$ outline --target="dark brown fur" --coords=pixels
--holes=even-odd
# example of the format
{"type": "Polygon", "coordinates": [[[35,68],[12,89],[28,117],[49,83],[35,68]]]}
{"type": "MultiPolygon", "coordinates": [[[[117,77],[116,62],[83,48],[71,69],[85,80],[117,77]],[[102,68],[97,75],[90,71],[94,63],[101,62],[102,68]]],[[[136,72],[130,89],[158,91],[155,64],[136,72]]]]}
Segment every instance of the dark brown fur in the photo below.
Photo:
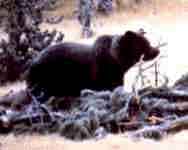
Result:
{"type": "Polygon", "coordinates": [[[49,47],[40,54],[34,61],[29,71],[27,78],[27,82],[29,87],[36,87],[44,91],[50,95],[57,96],[79,96],[81,89],[104,90],[111,90],[116,87],[123,84],[123,76],[126,71],[136,63],[137,63],[142,55],[144,55],[144,60],[151,60],[159,54],[159,50],[151,46],[148,40],[141,34],[130,31],[126,31],[125,34],[117,36],[107,35],[102,36],[97,39],[93,45],[89,45],[73,43],[64,43],[56,45],[49,47]]]}

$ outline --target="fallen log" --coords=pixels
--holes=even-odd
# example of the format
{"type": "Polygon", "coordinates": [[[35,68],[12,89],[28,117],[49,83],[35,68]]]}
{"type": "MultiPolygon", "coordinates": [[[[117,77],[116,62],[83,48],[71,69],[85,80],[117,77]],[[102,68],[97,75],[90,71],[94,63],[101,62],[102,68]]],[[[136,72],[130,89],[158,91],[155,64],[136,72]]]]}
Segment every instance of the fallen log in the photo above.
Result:
{"type": "Polygon", "coordinates": [[[188,129],[188,116],[183,116],[185,117],[181,117],[176,119],[172,121],[168,121],[163,123],[163,124],[155,126],[145,127],[142,129],[135,131],[137,132],[130,133],[130,136],[134,138],[149,138],[160,139],[166,135],[168,134],[166,133],[170,134],[175,133],[184,129],[188,129]]]}

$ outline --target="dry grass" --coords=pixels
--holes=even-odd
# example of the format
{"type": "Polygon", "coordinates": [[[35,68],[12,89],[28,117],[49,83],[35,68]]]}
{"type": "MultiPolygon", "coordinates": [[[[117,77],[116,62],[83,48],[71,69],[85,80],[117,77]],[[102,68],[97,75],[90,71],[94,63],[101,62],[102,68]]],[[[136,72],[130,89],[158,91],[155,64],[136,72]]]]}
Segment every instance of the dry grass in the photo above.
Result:
{"type": "MultiPolygon", "coordinates": [[[[137,29],[141,27],[147,28],[151,34],[147,34],[155,45],[158,38],[163,37],[163,40],[168,42],[168,46],[161,51],[163,51],[168,54],[168,58],[164,60],[161,67],[162,71],[168,75],[172,81],[176,80],[182,73],[187,72],[188,64],[188,58],[187,60],[188,53],[187,48],[188,50],[187,38],[188,32],[187,27],[188,29],[188,0],[155,0],[152,4],[146,5],[142,5],[142,8],[137,8],[136,13],[133,11],[129,11],[121,10],[120,12],[112,14],[110,17],[101,17],[95,20],[94,26],[96,33],[95,37],[91,39],[85,40],[80,38],[80,26],[75,20],[65,19],[64,22],[58,25],[48,26],[50,25],[42,25],[42,28],[54,29],[55,28],[64,32],[66,41],[70,41],[91,42],[99,35],[107,33],[122,33],[128,29],[137,29]]],[[[169,149],[173,150],[182,149],[180,150],[187,149],[188,143],[188,131],[184,131],[173,136],[168,137],[160,142],[156,142],[148,140],[136,141],[138,142],[132,141],[124,136],[120,135],[112,136],[114,135],[109,136],[103,140],[95,141],[93,140],[81,142],[74,142],[66,140],[63,138],[56,135],[44,136],[39,136],[35,135],[31,136],[21,136],[15,137],[11,135],[7,136],[0,136],[0,149],[5,150],[17,150],[21,149],[28,150],[53,150],[51,149],[60,150],[85,149],[118,150],[127,150],[131,149],[148,150],[169,149]]],[[[54,13],[59,14],[69,12],[69,7],[59,9],[54,13]]],[[[135,72],[134,67],[126,76],[127,80],[134,76],[135,72]]],[[[4,94],[8,90],[10,90],[10,87],[5,87],[0,90],[0,95],[4,94]]],[[[25,84],[15,85],[17,86],[12,87],[13,90],[17,90],[21,87],[24,88],[25,84]]],[[[72,6],[71,1],[67,0],[67,3],[72,6]]],[[[131,79],[127,81],[131,83],[131,79]]],[[[126,86],[130,84],[127,82],[126,86]]]]}

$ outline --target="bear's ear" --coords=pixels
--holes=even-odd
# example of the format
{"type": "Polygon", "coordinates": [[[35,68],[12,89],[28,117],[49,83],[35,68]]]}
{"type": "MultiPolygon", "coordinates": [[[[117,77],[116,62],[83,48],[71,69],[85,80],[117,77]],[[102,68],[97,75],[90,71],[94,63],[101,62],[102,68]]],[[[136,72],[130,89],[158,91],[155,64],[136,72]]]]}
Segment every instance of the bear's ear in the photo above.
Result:
{"type": "Polygon", "coordinates": [[[142,35],[143,37],[146,33],[146,31],[142,28],[141,28],[138,30],[138,34],[142,35]]]}

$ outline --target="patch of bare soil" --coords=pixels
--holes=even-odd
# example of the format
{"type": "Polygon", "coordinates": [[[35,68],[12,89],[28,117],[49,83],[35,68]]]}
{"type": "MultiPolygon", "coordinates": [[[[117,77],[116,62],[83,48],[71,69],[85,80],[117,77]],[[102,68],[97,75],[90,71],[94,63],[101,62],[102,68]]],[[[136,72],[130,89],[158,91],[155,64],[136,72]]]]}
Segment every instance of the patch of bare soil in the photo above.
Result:
{"type": "MultiPolygon", "coordinates": [[[[91,43],[97,36],[108,33],[113,34],[123,33],[125,30],[132,29],[136,30],[142,27],[148,31],[147,35],[155,45],[160,40],[167,42],[169,44],[161,50],[163,54],[168,56],[161,62],[161,71],[170,78],[171,83],[180,77],[183,73],[187,72],[188,64],[188,58],[187,60],[188,52],[187,50],[188,46],[187,41],[188,29],[187,31],[188,23],[187,19],[188,17],[188,0],[174,0],[168,1],[156,0],[154,4],[144,5],[136,10],[136,12],[132,11],[131,12],[123,11],[115,13],[108,17],[95,18],[93,26],[95,30],[95,37],[88,39],[81,39],[80,35],[80,26],[76,20],[65,19],[63,22],[57,25],[52,25],[42,24],[42,29],[53,29],[55,28],[64,32],[66,41],[77,41],[91,43]]],[[[15,137],[11,135],[7,136],[0,136],[0,149],[7,150],[12,150],[23,149],[34,150],[63,149],[67,150],[72,149],[100,149],[107,150],[119,149],[117,150],[126,149],[145,149],[143,150],[152,149],[169,149],[173,150],[180,149],[187,149],[188,143],[187,137],[188,133],[186,130],[173,136],[168,137],[160,142],[156,142],[149,140],[137,141],[133,141],[127,138],[125,134],[121,135],[111,135],[102,140],[96,141],[92,140],[81,142],[75,142],[69,141],[61,137],[55,135],[47,136],[40,136],[36,135],[30,136],[21,136],[15,137]]],[[[132,83],[132,78],[135,74],[135,67],[125,76],[126,81],[125,86],[127,89],[132,83]]],[[[22,84],[14,87],[9,87],[1,88],[0,93],[2,95],[11,89],[17,90],[21,87],[26,87],[22,84]]]]}

